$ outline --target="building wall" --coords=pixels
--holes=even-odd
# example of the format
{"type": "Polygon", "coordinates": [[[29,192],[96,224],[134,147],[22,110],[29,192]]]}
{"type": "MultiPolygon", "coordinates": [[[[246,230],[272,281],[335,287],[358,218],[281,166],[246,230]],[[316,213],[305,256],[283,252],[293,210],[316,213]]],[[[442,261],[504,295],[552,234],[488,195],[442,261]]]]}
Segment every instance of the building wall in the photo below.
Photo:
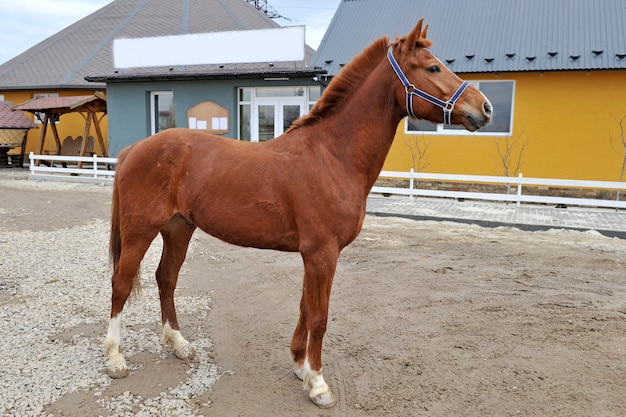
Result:
{"type": "Polygon", "coordinates": [[[230,110],[229,125],[229,132],[221,136],[232,138],[237,138],[238,121],[238,87],[284,86],[300,86],[317,85],[314,81],[308,78],[276,82],[252,79],[214,80],[197,80],[112,83],[107,84],[107,98],[109,117],[111,122],[109,127],[110,145],[110,156],[117,156],[120,150],[150,135],[151,130],[150,109],[150,93],[156,91],[173,91],[177,127],[188,127],[187,110],[201,102],[210,101],[230,110]]]}
{"type": "MultiPolygon", "coordinates": [[[[610,71],[540,72],[488,74],[463,74],[462,78],[469,80],[516,80],[514,107],[513,132],[509,142],[518,141],[517,147],[513,147],[513,155],[516,160],[521,143],[526,142],[520,172],[529,177],[618,181],[624,154],[616,152],[613,148],[620,149],[618,119],[626,116],[626,71],[610,71]]],[[[384,166],[385,170],[408,171],[413,165],[410,150],[405,141],[417,141],[422,144],[430,143],[422,162],[427,164],[421,171],[425,172],[485,175],[502,175],[503,168],[496,146],[499,140],[504,149],[504,137],[483,136],[479,134],[467,136],[408,135],[404,133],[404,120],[400,125],[390,153],[384,166]]]]}
{"type": "MultiPolygon", "coordinates": [[[[491,74],[462,74],[465,80],[512,80],[516,81],[514,108],[513,133],[509,141],[518,141],[513,151],[513,159],[517,159],[521,143],[525,143],[520,172],[529,177],[578,179],[618,181],[624,154],[615,151],[621,149],[619,125],[616,120],[626,116],[626,71],[612,71],[538,72],[491,74]]],[[[237,87],[275,85],[265,81],[237,79],[153,82],[111,83],[107,86],[108,115],[103,118],[101,125],[105,140],[109,137],[109,155],[114,156],[124,147],[150,135],[150,91],[174,91],[177,127],[187,127],[187,109],[203,101],[213,101],[230,110],[230,132],[223,136],[235,138],[237,134],[237,87]]],[[[397,134],[383,169],[388,170],[407,171],[414,165],[407,142],[416,141],[422,145],[427,142],[428,148],[422,162],[424,172],[453,173],[483,175],[502,175],[503,169],[496,145],[504,146],[505,137],[486,136],[478,134],[467,136],[411,135],[404,133],[404,121],[399,125],[397,134]]],[[[66,114],[57,126],[61,140],[68,136],[83,135],[84,119],[80,114],[66,114]]],[[[5,100],[19,104],[31,99],[35,93],[49,93],[53,91],[3,91],[5,100]]],[[[39,141],[40,129],[32,129],[29,134],[26,152],[36,152],[39,141]]],[[[311,79],[293,79],[280,85],[316,85],[311,79]]],[[[93,94],[93,91],[58,91],[60,96],[93,94]]],[[[49,130],[44,151],[54,152],[54,142],[49,130]]]]}
{"type": "MultiPolygon", "coordinates": [[[[8,91],[0,91],[3,95],[5,101],[10,101],[16,106],[32,99],[35,94],[48,94],[55,93],[62,97],[65,96],[71,96],[90,95],[94,94],[94,90],[71,90],[67,91],[47,90],[25,90],[15,91],[12,90],[8,91]]],[[[61,116],[57,128],[61,143],[68,136],[75,138],[84,134],[85,124],[85,118],[78,113],[70,113],[61,116]]],[[[30,152],[37,153],[40,140],[41,130],[41,123],[33,117],[32,113],[23,112],[30,118],[36,122],[40,128],[29,130],[26,148],[26,155],[30,152]]],[[[56,146],[52,130],[49,126],[44,144],[44,153],[56,153],[56,146]]],[[[106,144],[108,140],[107,117],[105,114],[100,124],[102,134],[106,144]]],[[[96,133],[93,125],[90,131],[90,135],[96,138],[96,133]]],[[[19,148],[12,151],[14,153],[19,153],[19,148]]],[[[103,116],[102,112],[97,114],[99,118],[103,116]]]]}

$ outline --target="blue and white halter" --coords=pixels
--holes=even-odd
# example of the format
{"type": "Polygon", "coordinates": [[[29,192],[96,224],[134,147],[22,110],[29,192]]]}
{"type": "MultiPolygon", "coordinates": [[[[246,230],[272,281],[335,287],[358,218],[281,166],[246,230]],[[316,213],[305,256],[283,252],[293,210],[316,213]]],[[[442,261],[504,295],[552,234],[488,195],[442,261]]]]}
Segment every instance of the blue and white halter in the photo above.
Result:
{"type": "Polygon", "coordinates": [[[417,96],[443,109],[444,119],[444,124],[450,125],[451,114],[456,102],[468,86],[470,82],[464,81],[448,101],[443,101],[417,88],[412,84],[410,83],[397,62],[392,53],[392,49],[390,48],[387,55],[389,61],[394,71],[404,86],[406,91],[406,107],[408,115],[413,118],[417,118],[413,111],[412,102],[413,96],[417,96]]]}

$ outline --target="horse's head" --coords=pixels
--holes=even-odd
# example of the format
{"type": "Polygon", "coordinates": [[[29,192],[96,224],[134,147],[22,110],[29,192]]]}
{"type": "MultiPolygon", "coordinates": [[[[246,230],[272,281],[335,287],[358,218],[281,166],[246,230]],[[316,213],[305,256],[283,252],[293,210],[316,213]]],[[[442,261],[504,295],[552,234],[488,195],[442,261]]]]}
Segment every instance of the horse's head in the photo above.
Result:
{"type": "Polygon", "coordinates": [[[402,108],[406,108],[406,113],[410,116],[431,121],[435,123],[442,123],[463,125],[468,131],[475,131],[491,123],[492,106],[488,99],[475,87],[462,80],[447,67],[427,49],[434,44],[427,37],[428,25],[422,30],[423,19],[420,19],[416,27],[407,35],[394,41],[391,45],[388,55],[389,61],[400,81],[396,90],[396,97],[402,108]]]}

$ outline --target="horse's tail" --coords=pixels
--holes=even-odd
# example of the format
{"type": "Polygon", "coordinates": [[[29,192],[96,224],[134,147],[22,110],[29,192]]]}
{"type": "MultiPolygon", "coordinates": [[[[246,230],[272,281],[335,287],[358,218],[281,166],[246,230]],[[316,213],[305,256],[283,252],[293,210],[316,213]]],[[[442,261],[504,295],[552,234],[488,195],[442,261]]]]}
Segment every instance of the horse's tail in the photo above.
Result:
{"type": "MultiPolygon", "coordinates": [[[[117,174],[114,178],[112,197],[111,214],[111,226],[109,248],[109,253],[110,263],[115,274],[120,259],[122,248],[122,243],[120,229],[119,193],[118,185],[119,177],[117,174]]],[[[121,150],[118,156],[117,170],[119,171],[119,169],[129,152],[131,147],[121,150]]],[[[135,293],[140,290],[140,271],[139,267],[133,279],[133,292],[135,293]]]]}

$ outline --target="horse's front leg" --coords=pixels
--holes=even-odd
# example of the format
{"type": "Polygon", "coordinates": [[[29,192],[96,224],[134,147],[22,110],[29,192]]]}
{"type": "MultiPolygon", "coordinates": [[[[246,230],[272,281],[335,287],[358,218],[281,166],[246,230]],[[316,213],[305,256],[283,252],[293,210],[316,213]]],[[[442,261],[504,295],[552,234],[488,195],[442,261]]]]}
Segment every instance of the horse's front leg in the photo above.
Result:
{"type": "Polygon", "coordinates": [[[300,306],[300,311],[298,323],[294,332],[290,348],[295,365],[295,374],[300,380],[304,380],[305,375],[304,364],[306,357],[308,337],[308,333],[306,321],[307,321],[306,288],[303,284],[300,306]]]}
{"type": "Polygon", "coordinates": [[[156,273],[156,277],[159,289],[163,326],[162,341],[173,348],[176,356],[181,359],[186,360],[195,358],[195,352],[192,346],[181,334],[177,319],[174,301],[174,293],[180,269],[184,261],[190,240],[196,226],[188,224],[181,216],[175,216],[161,232],[163,239],[163,253],[156,273]]]}
{"type": "Polygon", "coordinates": [[[332,408],[336,403],[336,399],[323,377],[321,356],[323,338],[326,331],[330,296],[333,279],[339,254],[339,250],[326,248],[310,254],[306,252],[302,253],[305,271],[300,316],[292,342],[291,348],[296,364],[296,375],[304,381],[304,388],[309,391],[309,397],[316,405],[322,408],[332,408]]]}

